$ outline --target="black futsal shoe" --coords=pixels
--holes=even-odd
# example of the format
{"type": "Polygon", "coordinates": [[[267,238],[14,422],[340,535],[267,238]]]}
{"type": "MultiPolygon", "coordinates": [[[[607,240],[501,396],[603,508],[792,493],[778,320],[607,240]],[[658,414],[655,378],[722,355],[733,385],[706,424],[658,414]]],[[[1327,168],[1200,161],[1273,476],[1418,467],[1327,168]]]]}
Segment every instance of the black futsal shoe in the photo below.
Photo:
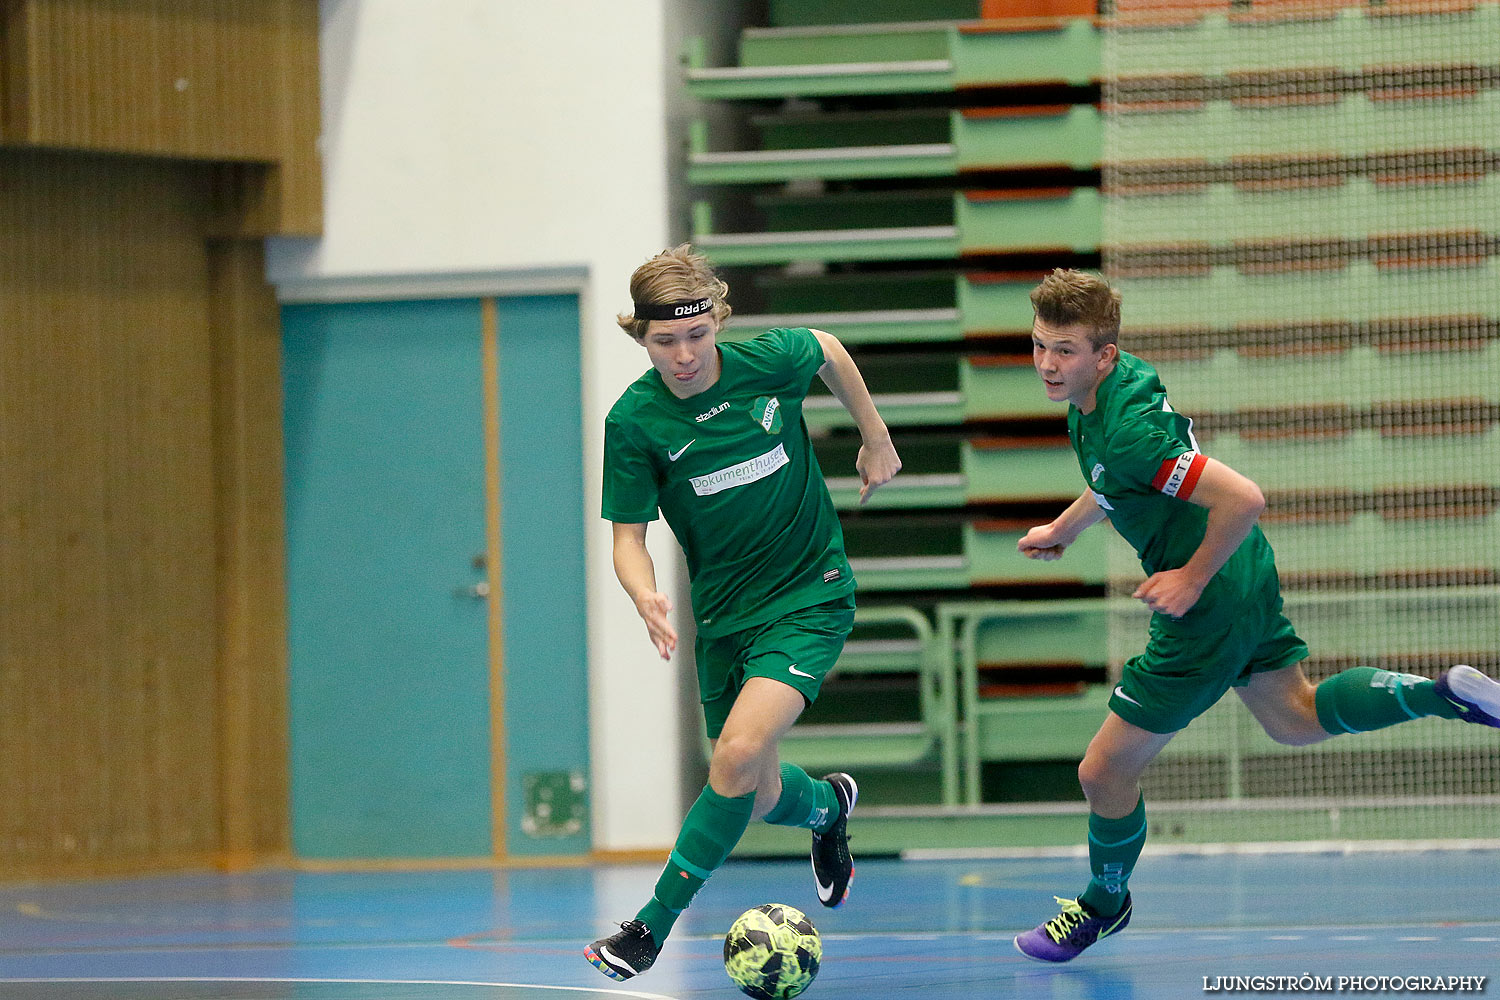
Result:
{"type": "Polygon", "coordinates": [[[840,772],[823,776],[833,787],[840,809],[838,818],[829,829],[821,833],[814,831],[812,835],[811,861],[814,872],[819,899],[825,907],[833,908],[841,905],[847,898],[854,871],[854,866],[848,844],[847,822],[858,799],[858,786],[852,777],[845,773],[840,772]]]}
{"type": "Polygon", "coordinates": [[[660,951],[647,926],[639,920],[631,920],[623,923],[619,932],[596,941],[585,949],[585,958],[605,975],[618,981],[625,981],[648,970],[654,963],[660,951]]]}

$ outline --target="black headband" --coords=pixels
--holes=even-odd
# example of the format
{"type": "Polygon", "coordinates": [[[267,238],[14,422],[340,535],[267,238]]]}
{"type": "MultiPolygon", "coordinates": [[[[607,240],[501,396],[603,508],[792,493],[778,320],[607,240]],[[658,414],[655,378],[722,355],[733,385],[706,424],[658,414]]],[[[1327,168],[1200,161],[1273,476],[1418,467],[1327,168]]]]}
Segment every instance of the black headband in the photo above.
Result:
{"type": "Polygon", "coordinates": [[[712,310],[713,304],[711,298],[696,299],[657,304],[634,303],[634,318],[638,320],[674,320],[698,315],[712,310]]]}

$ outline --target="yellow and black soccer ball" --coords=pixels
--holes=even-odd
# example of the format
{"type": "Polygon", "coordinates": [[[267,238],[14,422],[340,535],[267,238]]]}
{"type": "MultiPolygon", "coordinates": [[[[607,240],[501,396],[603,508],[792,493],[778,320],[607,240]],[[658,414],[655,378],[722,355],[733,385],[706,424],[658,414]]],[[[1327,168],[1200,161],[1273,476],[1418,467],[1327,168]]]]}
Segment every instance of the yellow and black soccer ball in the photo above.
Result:
{"type": "Polygon", "coordinates": [[[817,975],[822,957],[821,941],[815,926],[802,911],[786,904],[763,904],[741,914],[734,922],[724,940],[724,964],[730,979],[747,995],[758,1000],[788,1000],[803,993],[817,975]]]}

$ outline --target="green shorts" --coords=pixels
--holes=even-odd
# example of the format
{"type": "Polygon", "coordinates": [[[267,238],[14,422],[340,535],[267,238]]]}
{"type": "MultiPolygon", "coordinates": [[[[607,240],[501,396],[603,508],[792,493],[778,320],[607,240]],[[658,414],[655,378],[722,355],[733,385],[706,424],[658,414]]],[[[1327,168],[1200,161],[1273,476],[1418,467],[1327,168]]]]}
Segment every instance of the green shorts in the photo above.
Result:
{"type": "Polygon", "coordinates": [[[800,692],[809,705],[816,699],[824,679],[839,657],[854,620],[855,598],[852,593],[824,603],[794,611],[772,621],[714,639],[699,638],[695,646],[699,689],[709,738],[717,739],[738,695],[749,677],[766,677],[785,683],[800,692]]]}
{"type": "Polygon", "coordinates": [[[1247,685],[1253,674],[1272,671],[1298,663],[1309,655],[1309,649],[1282,612],[1282,601],[1278,590],[1260,609],[1246,608],[1217,630],[1190,632],[1163,615],[1152,615],[1147,650],[1125,663],[1120,681],[1109,700],[1109,708],[1126,722],[1159,735],[1177,732],[1216,703],[1231,687],[1247,685]]]}

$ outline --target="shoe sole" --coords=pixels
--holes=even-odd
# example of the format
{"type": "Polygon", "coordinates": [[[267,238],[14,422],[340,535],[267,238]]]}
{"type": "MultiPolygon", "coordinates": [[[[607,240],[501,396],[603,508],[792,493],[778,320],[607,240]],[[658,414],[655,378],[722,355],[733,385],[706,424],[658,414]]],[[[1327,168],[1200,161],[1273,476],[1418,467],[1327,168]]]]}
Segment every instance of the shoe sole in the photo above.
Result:
{"type": "Polygon", "coordinates": [[[1452,693],[1492,717],[1500,718],[1500,684],[1476,669],[1465,665],[1458,665],[1449,670],[1448,677],[1448,687],[1452,693]]]}
{"type": "Polygon", "coordinates": [[[595,952],[591,945],[584,949],[584,954],[587,960],[601,972],[610,978],[622,982],[634,977],[623,975],[617,972],[595,952]]]}
{"type": "Polygon", "coordinates": [[[1072,959],[1062,959],[1058,960],[1042,958],[1037,956],[1032,955],[1021,948],[1019,937],[1013,939],[1013,944],[1018,953],[1029,960],[1047,965],[1056,965],[1064,963],[1072,959]]]}

